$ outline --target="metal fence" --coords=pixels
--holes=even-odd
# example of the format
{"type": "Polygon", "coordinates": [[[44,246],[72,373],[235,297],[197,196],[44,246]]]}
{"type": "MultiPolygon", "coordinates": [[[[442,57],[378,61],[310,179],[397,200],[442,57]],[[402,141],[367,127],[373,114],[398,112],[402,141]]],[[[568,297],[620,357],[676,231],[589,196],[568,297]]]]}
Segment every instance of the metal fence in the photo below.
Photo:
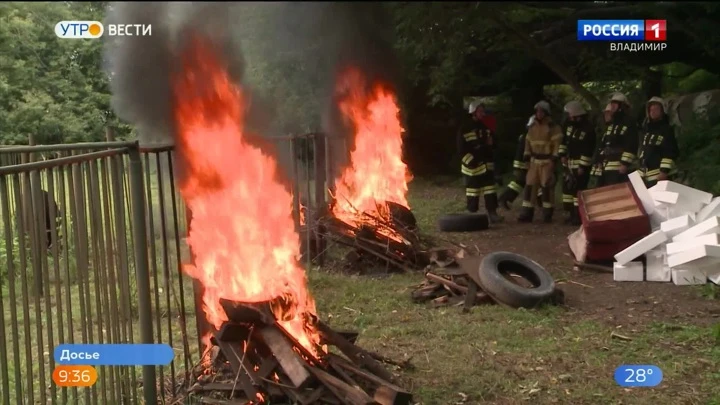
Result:
{"type": "MultiPolygon", "coordinates": [[[[200,308],[202,287],[182,274],[182,264],[190,258],[183,245],[190,218],[176,189],[172,147],[140,148],[136,142],[106,142],[78,144],[10,147],[0,148],[0,312],[4,318],[0,326],[0,404],[114,404],[169,403],[192,384],[189,373],[201,358],[200,336],[209,328],[200,308]],[[98,381],[92,388],[59,388],[52,381],[54,347],[62,343],[168,343],[176,352],[175,360],[168,367],[98,367],[98,381]]],[[[321,133],[275,138],[275,153],[288,176],[293,197],[293,210],[296,226],[302,235],[304,262],[322,264],[324,245],[312,227],[305,226],[302,218],[320,214],[328,201],[326,178],[333,178],[330,168],[330,143],[321,133]]]]}

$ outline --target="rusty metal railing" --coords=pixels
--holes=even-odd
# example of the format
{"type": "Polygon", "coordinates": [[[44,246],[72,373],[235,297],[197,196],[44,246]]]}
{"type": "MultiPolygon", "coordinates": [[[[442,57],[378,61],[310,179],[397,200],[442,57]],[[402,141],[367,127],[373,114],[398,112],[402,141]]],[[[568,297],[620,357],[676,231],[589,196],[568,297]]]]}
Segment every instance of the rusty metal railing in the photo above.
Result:
{"type": "MultiPolygon", "coordinates": [[[[199,360],[202,348],[200,337],[207,326],[200,301],[202,286],[182,274],[182,263],[191,260],[184,242],[190,218],[176,188],[173,146],[140,146],[135,142],[115,142],[109,130],[108,142],[0,147],[0,312],[5,317],[0,326],[0,404],[120,404],[167,403],[192,384],[190,373],[199,360]],[[167,367],[98,367],[98,382],[91,388],[59,388],[52,381],[54,347],[62,343],[168,343],[176,352],[175,360],[167,367]]],[[[303,260],[308,265],[322,265],[325,246],[310,223],[327,206],[331,172],[328,138],[320,133],[270,138],[293,197],[293,216],[302,240],[303,260]]]]}

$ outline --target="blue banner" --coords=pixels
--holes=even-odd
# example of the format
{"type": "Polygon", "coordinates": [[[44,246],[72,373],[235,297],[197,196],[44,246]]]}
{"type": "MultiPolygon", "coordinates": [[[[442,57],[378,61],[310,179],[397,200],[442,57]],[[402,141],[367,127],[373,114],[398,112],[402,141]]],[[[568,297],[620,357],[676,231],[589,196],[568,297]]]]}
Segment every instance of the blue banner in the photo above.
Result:
{"type": "Polygon", "coordinates": [[[577,37],[578,41],[643,41],[645,38],[645,20],[578,20],[577,29],[577,37]]]}
{"type": "Polygon", "coordinates": [[[54,354],[55,361],[60,365],[125,366],[131,366],[154,365],[158,366],[170,364],[174,357],[174,350],[167,344],[63,344],[55,347],[54,354]]]}
{"type": "Polygon", "coordinates": [[[623,387],[654,387],[660,384],[663,379],[663,375],[662,371],[659,367],[652,365],[622,365],[615,370],[614,377],[617,384],[623,387]]]}

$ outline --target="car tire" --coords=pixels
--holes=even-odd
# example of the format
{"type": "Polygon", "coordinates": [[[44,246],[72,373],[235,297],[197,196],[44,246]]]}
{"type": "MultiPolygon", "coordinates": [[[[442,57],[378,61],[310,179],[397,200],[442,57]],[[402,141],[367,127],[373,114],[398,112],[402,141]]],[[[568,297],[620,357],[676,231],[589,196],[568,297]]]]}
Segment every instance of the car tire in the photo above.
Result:
{"type": "Polygon", "coordinates": [[[478,278],[481,288],[498,303],[515,308],[535,308],[546,302],[552,302],[556,287],[552,276],[538,263],[524,256],[509,252],[494,252],[484,257],[480,264],[478,278]],[[511,280],[510,274],[518,276],[531,283],[533,287],[524,287],[511,280]]]}

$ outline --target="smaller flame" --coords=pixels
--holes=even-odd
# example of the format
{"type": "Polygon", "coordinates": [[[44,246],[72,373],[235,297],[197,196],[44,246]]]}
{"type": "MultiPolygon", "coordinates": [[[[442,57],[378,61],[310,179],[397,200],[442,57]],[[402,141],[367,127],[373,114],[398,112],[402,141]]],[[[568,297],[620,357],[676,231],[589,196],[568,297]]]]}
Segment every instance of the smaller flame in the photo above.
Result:
{"type": "MultiPolygon", "coordinates": [[[[344,222],[359,228],[367,222],[367,216],[362,214],[376,212],[385,219],[389,219],[389,213],[385,202],[393,202],[409,208],[407,199],[408,183],[412,178],[406,165],[402,160],[404,130],[401,125],[396,95],[389,87],[380,82],[370,83],[360,69],[350,68],[340,75],[336,91],[339,100],[338,106],[345,119],[351,124],[355,131],[353,148],[350,157],[350,164],[336,181],[336,200],[333,210],[334,215],[344,222]]],[[[379,233],[401,242],[402,237],[391,230],[379,230],[379,233]]]]}

